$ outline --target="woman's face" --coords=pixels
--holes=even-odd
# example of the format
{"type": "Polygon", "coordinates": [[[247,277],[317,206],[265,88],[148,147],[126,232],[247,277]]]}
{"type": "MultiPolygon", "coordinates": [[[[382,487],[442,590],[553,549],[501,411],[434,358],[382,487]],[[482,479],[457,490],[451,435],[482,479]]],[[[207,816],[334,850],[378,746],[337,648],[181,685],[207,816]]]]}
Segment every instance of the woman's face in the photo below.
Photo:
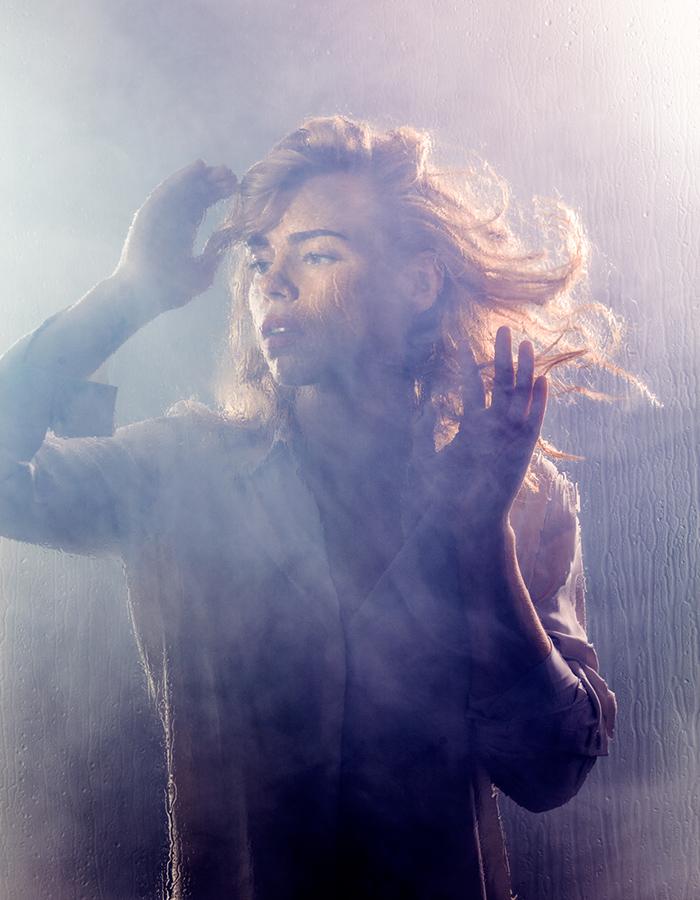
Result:
{"type": "Polygon", "coordinates": [[[284,385],[310,385],[342,379],[347,383],[364,373],[373,361],[400,358],[411,318],[407,304],[402,303],[401,267],[383,228],[380,201],[367,179],[357,175],[336,173],[312,177],[294,193],[279,222],[267,232],[253,236],[248,243],[248,263],[253,272],[249,302],[259,344],[275,380],[284,385]]]}

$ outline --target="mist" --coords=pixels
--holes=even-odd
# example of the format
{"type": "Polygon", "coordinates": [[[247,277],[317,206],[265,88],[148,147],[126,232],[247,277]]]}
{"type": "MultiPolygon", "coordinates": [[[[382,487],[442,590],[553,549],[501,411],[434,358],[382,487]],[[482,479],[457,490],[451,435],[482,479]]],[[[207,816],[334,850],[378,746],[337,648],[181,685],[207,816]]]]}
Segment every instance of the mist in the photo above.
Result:
{"type": "MultiPolygon", "coordinates": [[[[599,760],[579,795],[561,810],[533,815],[503,799],[514,893],[526,900],[693,900],[700,892],[698,645],[698,439],[700,303],[698,296],[698,22],[692,3],[638,4],[474,2],[280,3],[75,2],[68,10],[41,1],[7,7],[0,70],[6,125],[0,144],[0,188],[7,214],[2,218],[0,351],[113,271],[134,210],[164,176],[197,158],[228,165],[239,175],[306,116],[342,113],[390,127],[408,123],[434,132],[437,159],[455,167],[479,155],[510,182],[515,199],[526,208],[534,196],[559,197],[579,211],[593,245],[592,294],[626,319],[629,328],[619,363],[643,378],[662,406],[633,397],[610,404],[550,404],[544,434],[561,449],[584,457],[563,466],[580,488],[589,634],[620,709],[610,758],[599,760]]],[[[80,558],[3,539],[0,543],[0,798],[1,896],[9,898],[148,898],[158,894],[167,852],[162,741],[130,626],[122,568],[117,560],[80,558]]],[[[158,415],[182,397],[213,402],[212,382],[225,349],[229,303],[223,271],[209,293],[143,329],[110,359],[96,379],[118,385],[117,422],[124,425],[158,415]]],[[[205,223],[204,232],[224,213],[220,206],[205,223]]]]}

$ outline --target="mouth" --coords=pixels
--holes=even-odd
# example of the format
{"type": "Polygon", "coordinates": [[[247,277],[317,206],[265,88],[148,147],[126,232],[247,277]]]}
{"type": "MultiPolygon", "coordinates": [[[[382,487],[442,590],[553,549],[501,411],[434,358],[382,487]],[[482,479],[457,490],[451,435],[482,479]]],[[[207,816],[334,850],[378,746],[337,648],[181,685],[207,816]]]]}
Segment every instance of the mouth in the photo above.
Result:
{"type": "Polygon", "coordinates": [[[294,320],[284,317],[271,316],[264,321],[261,328],[261,332],[264,343],[269,353],[273,354],[290,346],[298,340],[303,334],[302,330],[294,320]]]}

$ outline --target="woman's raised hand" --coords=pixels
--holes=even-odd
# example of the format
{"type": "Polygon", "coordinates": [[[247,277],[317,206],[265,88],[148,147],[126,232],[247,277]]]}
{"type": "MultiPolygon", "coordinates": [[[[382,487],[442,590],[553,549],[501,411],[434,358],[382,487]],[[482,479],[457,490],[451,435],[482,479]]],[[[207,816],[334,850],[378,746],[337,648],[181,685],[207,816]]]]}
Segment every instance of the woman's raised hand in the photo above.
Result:
{"type": "Polygon", "coordinates": [[[495,342],[494,382],[491,406],[486,407],[483,384],[478,374],[464,399],[464,413],[457,436],[445,450],[447,467],[460,511],[476,524],[504,522],[522,483],[541,429],[547,398],[547,383],[545,375],[534,379],[534,348],[529,341],[521,342],[518,351],[517,370],[513,364],[510,328],[504,326],[498,329],[495,342]]]}
{"type": "Polygon", "coordinates": [[[225,245],[216,235],[210,238],[201,254],[193,256],[193,247],[197,230],[208,208],[233,193],[236,186],[236,176],[225,166],[211,167],[199,160],[168,177],[150,195],[134,217],[114,276],[144,296],[144,300],[155,303],[160,310],[173,309],[184,305],[211,285],[225,245]]]}

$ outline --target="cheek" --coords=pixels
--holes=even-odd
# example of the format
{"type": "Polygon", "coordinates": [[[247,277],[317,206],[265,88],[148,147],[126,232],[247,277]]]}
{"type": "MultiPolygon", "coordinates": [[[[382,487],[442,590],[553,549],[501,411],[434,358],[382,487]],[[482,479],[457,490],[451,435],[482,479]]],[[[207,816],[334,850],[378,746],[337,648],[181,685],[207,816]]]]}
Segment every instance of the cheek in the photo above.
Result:
{"type": "Polygon", "coordinates": [[[339,316],[343,318],[350,317],[357,305],[358,293],[357,286],[353,278],[346,273],[329,272],[326,277],[321,280],[315,285],[316,289],[309,292],[309,307],[320,315],[339,316]]]}
{"type": "Polygon", "coordinates": [[[330,273],[318,291],[314,292],[310,303],[321,317],[328,317],[337,322],[341,322],[353,331],[360,332],[366,329],[372,318],[372,311],[380,300],[376,286],[366,271],[349,270],[330,273]]]}
{"type": "Polygon", "coordinates": [[[248,307],[252,318],[255,325],[259,327],[262,323],[264,317],[263,304],[263,299],[261,291],[253,283],[248,292],[248,307]]]}

